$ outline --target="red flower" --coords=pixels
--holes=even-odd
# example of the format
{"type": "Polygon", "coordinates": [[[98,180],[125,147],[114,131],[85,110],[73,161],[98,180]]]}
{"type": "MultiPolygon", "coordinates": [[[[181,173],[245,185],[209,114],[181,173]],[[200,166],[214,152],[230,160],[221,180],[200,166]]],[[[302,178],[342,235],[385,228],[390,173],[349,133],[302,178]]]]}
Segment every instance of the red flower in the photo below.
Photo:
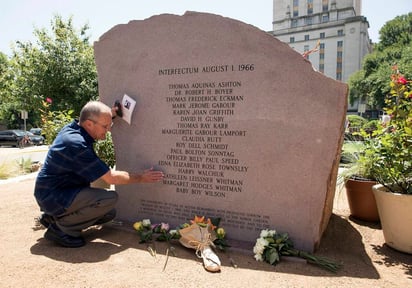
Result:
{"type": "Polygon", "coordinates": [[[47,96],[46,101],[47,103],[51,104],[52,103],[52,99],[48,97],[47,96]]]}
{"type": "Polygon", "coordinates": [[[399,84],[405,85],[409,82],[402,76],[400,76],[397,81],[399,84]]]}

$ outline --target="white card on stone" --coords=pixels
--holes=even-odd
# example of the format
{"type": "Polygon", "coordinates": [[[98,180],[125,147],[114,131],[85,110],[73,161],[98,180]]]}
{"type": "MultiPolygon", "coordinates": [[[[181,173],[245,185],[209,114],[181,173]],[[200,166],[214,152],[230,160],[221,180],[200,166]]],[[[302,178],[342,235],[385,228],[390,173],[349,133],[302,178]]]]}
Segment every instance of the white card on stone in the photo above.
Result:
{"type": "Polygon", "coordinates": [[[132,116],[136,103],[136,101],[132,98],[126,94],[124,94],[122,101],[122,111],[123,115],[122,117],[130,126],[132,116]]]}

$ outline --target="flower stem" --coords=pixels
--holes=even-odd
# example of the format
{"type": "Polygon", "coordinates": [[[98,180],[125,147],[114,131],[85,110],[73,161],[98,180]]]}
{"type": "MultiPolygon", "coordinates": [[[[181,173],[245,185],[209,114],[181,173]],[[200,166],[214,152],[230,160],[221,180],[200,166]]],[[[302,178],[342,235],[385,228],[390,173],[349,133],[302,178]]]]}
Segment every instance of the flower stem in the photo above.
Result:
{"type": "Polygon", "coordinates": [[[290,249],[282,251],[282,255],[289,256],[295,256],[304,259],[309,263],[316,265],[322,268],[332,272],[335,273],[341,268],[341,265],[330,260],[326,258],[313,255],[313,254],[295,249],[290,249]]]}

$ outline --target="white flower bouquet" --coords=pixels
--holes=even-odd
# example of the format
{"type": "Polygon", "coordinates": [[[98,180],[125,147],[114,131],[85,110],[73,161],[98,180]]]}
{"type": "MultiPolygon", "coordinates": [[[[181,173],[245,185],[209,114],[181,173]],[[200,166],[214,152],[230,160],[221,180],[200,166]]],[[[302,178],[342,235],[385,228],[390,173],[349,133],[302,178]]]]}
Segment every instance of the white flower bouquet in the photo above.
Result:
{"type": "Polygon", "coordinates": [[[309,263],[314,264],[322,268],[330,271],[336,273],[341,265],[323,257],[319,257],[307,252],[295,249],[293,243],[289,237],[287,233],[278,233],[274,230],[265,229],[261,231],[260,237],[256,241],[256,243],[253,249],[255,259],[258,261],[264,261],[272,265],[276,265],[279,261],[280,263],[281,256],[290,256],[299,257],[306,260],[309,263]]]}

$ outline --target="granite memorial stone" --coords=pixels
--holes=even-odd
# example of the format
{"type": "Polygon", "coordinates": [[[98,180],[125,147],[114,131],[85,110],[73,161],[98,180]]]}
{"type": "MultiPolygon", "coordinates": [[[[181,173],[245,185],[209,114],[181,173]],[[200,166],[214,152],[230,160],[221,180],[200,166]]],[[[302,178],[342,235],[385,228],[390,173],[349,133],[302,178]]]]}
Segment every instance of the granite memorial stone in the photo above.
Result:
{"type": "Polygon", "coordinates": [[[288,233],[298,248],[313,251],[317,246],[331,214],[347,104],[347,85],[329,78],[314,70],[311,63],[287,45],[255,27],[235,20],[207,13],[187,12],[182,16],[165,14],[116,26],[103,35],[94,45],[98,73],[99,93],[102,101],[109,105],[126,95],[136,103],[131,115],[130,124],[122,119],[115,119],[112,131],[115,147],[117,169],[135,171],[152,167],[165,171],[164,183],[117,186],[120,197],[118,205],[118,218],[132,222],[150,217],[152,223],[167,222],[172,226],[187,222],[196,215],[222,218],[221,225],[226,229],[228,238],[235,246],[245,244],[251,247],[264,227],[288,233]]]}

